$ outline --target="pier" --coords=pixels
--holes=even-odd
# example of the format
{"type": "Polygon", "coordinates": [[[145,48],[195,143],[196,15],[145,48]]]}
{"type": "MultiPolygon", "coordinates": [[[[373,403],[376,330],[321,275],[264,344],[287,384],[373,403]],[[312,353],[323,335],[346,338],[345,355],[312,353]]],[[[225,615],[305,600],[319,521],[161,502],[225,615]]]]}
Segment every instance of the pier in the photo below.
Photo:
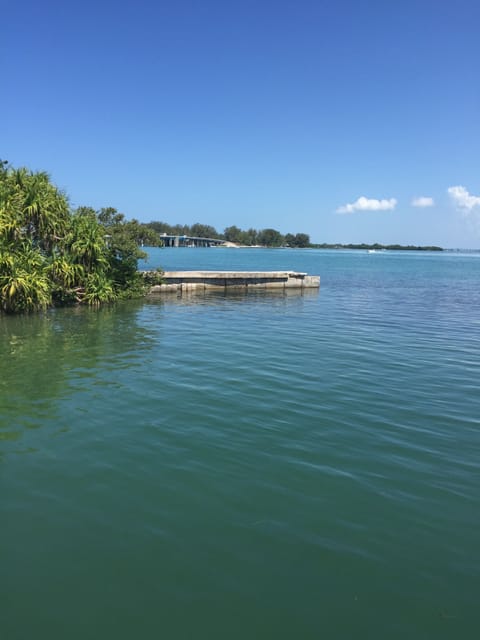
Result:
{"type": "Polygon", "coordinates": [[[259,290],[264,289],[318,289],[320,285],[320,276],[301,272],[287,271],[253,272],[249,271],[167,271],[162,275],[163,283],[152,286],[150,293],[154,294],[166,292],[178,292],[235,289],[259,290]]]}

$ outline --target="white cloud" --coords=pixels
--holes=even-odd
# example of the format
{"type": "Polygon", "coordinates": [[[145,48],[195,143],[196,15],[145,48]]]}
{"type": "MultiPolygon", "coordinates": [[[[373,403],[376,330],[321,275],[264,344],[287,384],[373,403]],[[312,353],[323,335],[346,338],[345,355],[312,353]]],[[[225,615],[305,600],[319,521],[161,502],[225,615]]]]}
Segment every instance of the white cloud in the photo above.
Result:
{"type": "Polygon", "coordinates": [[[394,198],[378,200],[380,199],[371,199],[361,196],[354,203],[350,203],[339,207],[335,212],[342,214],[346,214],[353,213],[357,211],[382,211],[393,210],[397,204],[397,200],[394,198]]]}
{"type": "Polygon", "coordinates": [[[480,206],[480,196],[475,196],[470,194],[467,189],[463,186],[452,186],[447,189],[447,191],[451,197],[456,206],[460,209],[466,214],[469,214],[475,208],[480,206]]]}
{"type": "Polygon", "coordinates": [[[431,197],[420,196],[422,197],[417,197],[412,200],[411,205],[415,207],[424,208],[434,206],[434,199],[431,197]]]}

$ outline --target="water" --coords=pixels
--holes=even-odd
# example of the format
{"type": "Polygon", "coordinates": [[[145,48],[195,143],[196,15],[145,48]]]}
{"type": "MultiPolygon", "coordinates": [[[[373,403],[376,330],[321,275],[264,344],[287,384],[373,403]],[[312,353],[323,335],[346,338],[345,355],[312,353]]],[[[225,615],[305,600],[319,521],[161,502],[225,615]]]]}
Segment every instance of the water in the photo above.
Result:
{"type": "Polygon", "coordinates": [[[0,603],[2,640],[46,639],[215,638],[476,638],[478,630],[480,490],[480,316],[480,255],[276,250],[171,249],[151,251],[150,267],[162,265],[169,269],[292,269],[322,275],[321,292],[199,294],[125,303],[111,310],[66,309],[27,318],[0,318],[0,538],[1,558],[0,603]]]}

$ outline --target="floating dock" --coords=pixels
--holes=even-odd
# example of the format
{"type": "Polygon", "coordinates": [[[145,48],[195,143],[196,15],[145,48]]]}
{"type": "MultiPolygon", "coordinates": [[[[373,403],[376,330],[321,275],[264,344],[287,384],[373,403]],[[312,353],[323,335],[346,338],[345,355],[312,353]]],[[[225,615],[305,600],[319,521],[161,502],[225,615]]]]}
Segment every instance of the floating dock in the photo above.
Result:
{"type": "Polygon", "coordinates": [[[162,277],[163,283],[152,286],[150,293],[153,294],[167,292],[200,291],[208,290],[241,289],[255,290],[264,289],[315,289],[320,287],[320,276],[310,275],[306,273],[290,271],[274,271],[262,272],[240,271],[165,271],[162,277]]]}

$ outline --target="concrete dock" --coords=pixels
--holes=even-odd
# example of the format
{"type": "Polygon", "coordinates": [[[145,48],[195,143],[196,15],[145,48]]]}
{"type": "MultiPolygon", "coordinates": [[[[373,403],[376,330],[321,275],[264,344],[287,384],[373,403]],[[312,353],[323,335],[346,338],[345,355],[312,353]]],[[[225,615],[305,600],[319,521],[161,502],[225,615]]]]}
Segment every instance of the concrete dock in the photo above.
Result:
{"type": "Polygon", "coordinates": [[[264,289],[315,289],[320,287],[320,276],[309,275],[301,272],[287,271],[254,272],[246,271],[165,271],[162,277],[163,283],[152,286],[150,293],[153,294],[167,292],[197,291],[231,289],[249,289],[253,290],[264,289]]]}

